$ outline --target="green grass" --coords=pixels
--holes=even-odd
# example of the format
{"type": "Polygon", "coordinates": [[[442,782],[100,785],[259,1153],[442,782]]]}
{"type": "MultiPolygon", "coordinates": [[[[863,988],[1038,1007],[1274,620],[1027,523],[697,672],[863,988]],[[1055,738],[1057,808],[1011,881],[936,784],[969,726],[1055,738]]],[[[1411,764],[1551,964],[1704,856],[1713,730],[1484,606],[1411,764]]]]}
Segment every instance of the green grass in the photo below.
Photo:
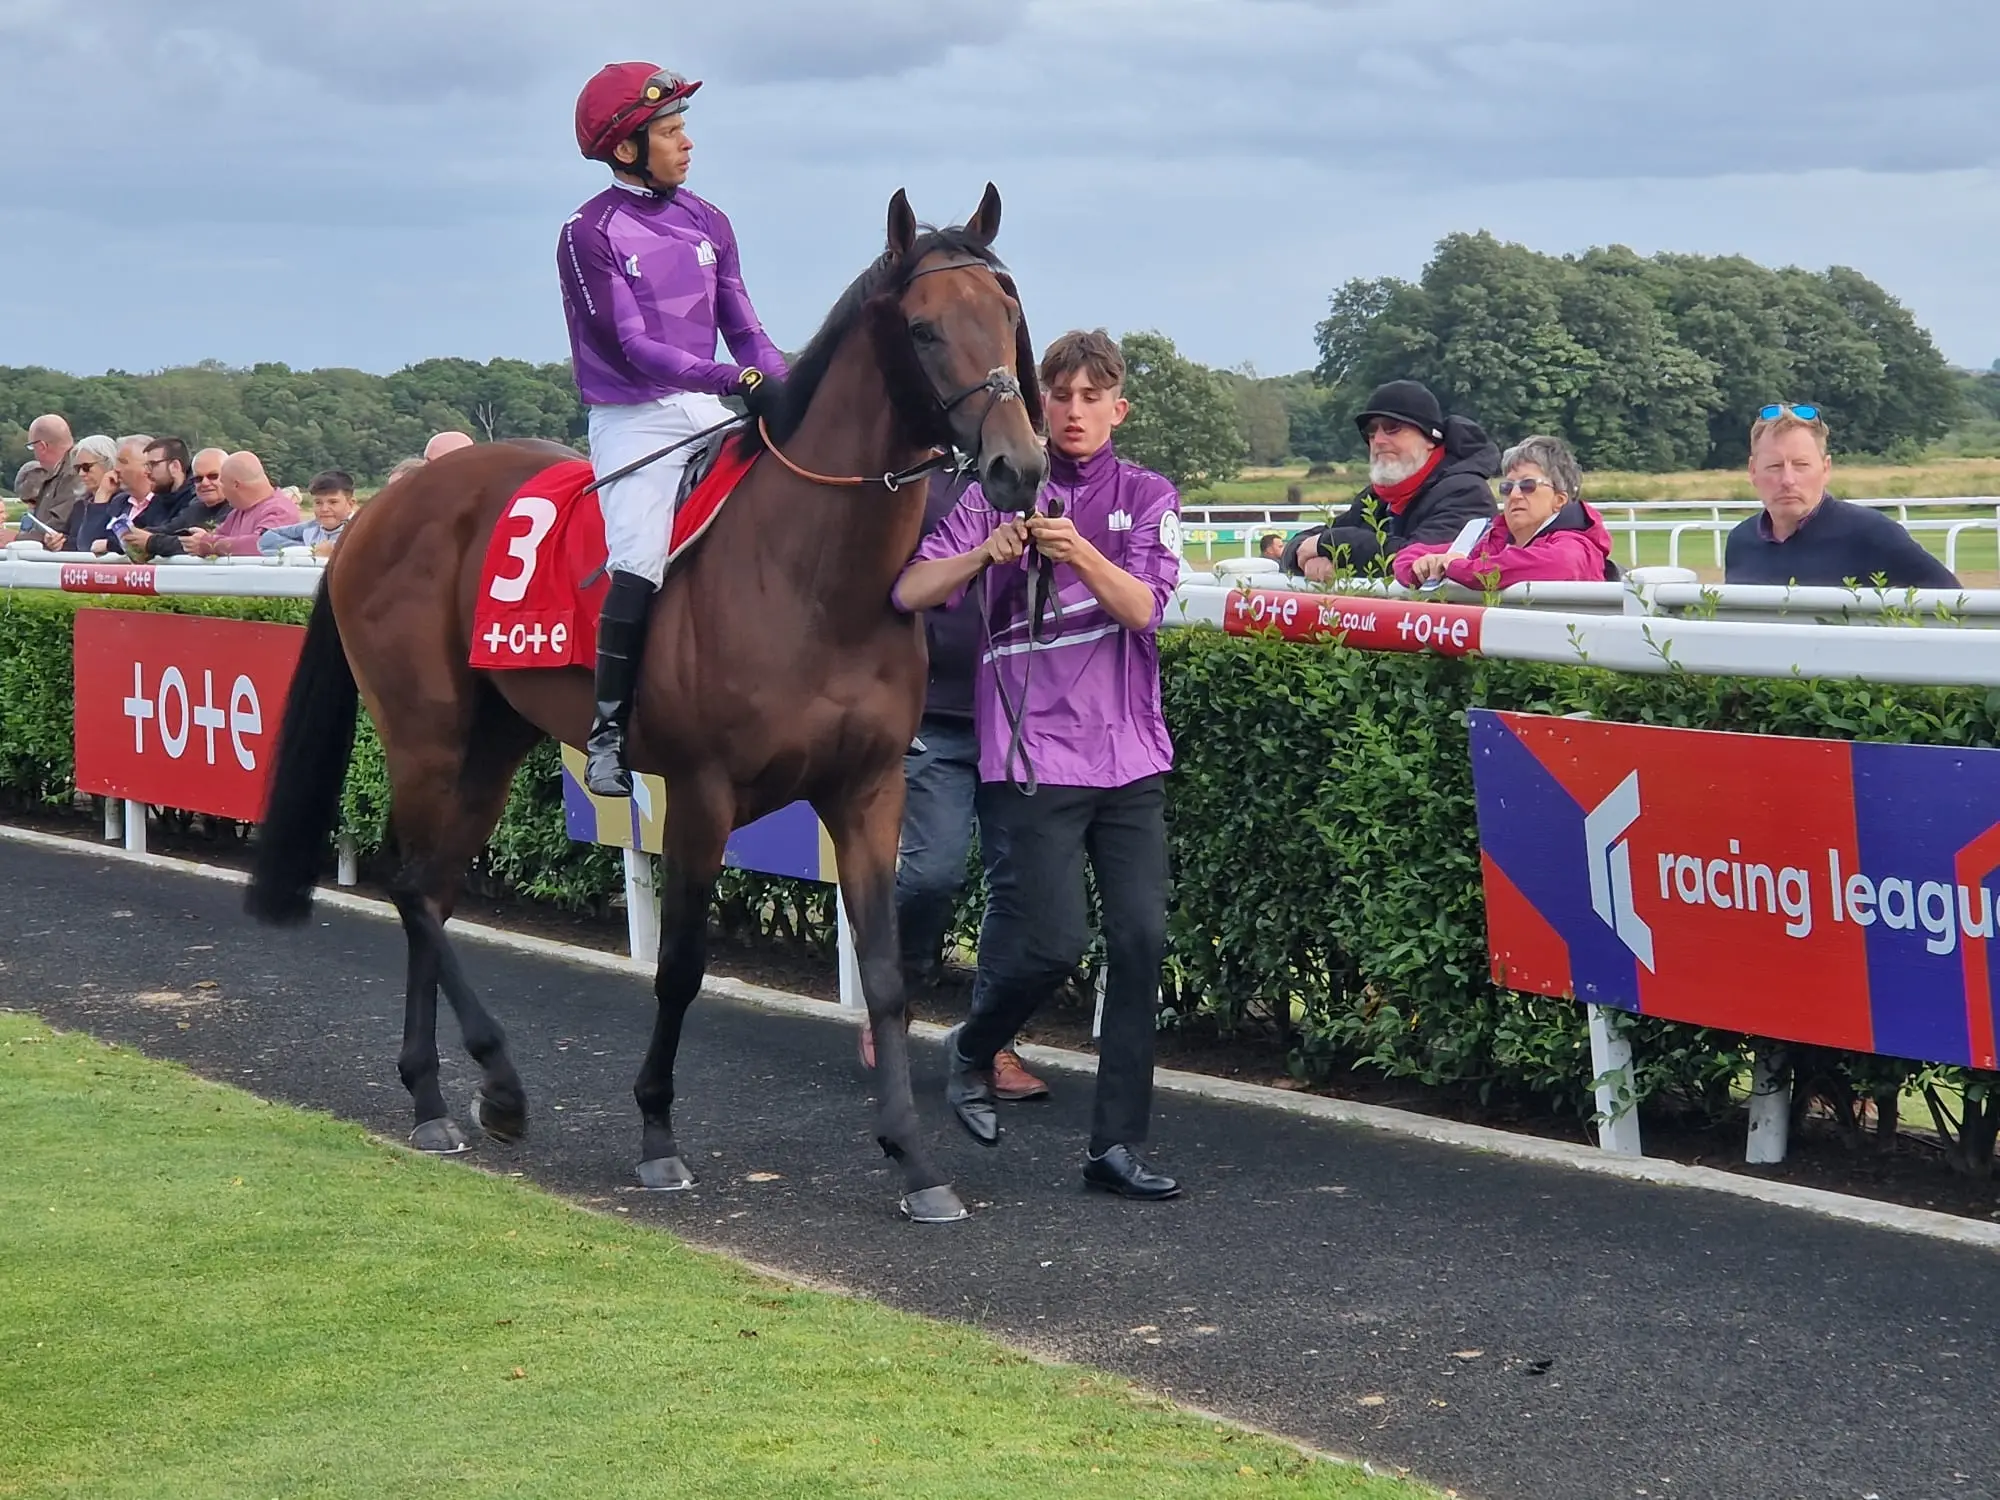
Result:
{"type": "Polygon", "coordinates": [[[556,1496],[1334,1496],[1378,1500],[1436,1495],[1174,1411],[1105,1374],[1036,1363],[968,1330],[774,1282],[612,1216],[594,1215],[512,1181],[418,1157],[329,1118],[280,1107],[19,1015],[0,1019],[0,1496],[556,1496]]]}

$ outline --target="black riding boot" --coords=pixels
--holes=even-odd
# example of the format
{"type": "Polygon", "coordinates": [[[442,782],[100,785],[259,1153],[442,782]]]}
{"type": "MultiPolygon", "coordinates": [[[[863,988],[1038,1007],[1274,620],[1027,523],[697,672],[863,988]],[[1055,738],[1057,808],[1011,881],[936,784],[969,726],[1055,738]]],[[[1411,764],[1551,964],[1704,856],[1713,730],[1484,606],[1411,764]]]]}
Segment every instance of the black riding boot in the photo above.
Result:
{"type": "Polygon", "coordinates": [[[626,728],[634,701],[641,652],[655,586],[640,575],[619,571],[613,572],[600,619],[595,678],[595,717],[586,746],[585,782],[590,792],[601,796],[629,797],[633,788],[631,774],[625,763],[626,728]]]}

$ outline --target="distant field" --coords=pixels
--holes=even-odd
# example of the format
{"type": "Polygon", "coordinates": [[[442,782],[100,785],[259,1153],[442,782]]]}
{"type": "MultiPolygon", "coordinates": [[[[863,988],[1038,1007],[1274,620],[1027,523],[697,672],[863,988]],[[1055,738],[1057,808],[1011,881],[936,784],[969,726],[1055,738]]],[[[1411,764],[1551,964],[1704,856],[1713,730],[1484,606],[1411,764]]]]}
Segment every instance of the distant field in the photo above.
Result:
{"type": "MultiPolygon", "coordinates": [[[[1940,459],[1914,466],[1835,464],[1834,493],[1855,498],[1900,498],[2000,496],[2000,461],[1989,459],[1940,459]]],[[[1347,505],[1366,480],[1365,468],[1354,464],[1309,478],[1304,464],[1282,468],[1245,470],[1239,478],[1188,494],[1184,503],[1190,507],[1225,505],[1272,506],[1300,503],[1328,513],[1347,505]]],[[[1683,513],[1655,513],[1647,519],[1695,519],[1706,514],[1694,502],[1755,499],[1746,475],[1739,469],[1638,475],[1607,470],[1585,474],[1585,498],[1607,510],[1607,519],[1619,521],[1621,500],[1683,500],[1691,504],[1683,513]]],[[[1991,586],[2000,572],[2000,534],[1989,531],[1961,535],[1956,560],[1958,575],[1970,586],[1991,586]]],[[[1680,564],[1720,577],[1716,545],[1708,536],[1689,533],[1681,538],[1680,564]]],[[[1216,558],[1245,555],[1240,541],[1209,546],[1192,536],[1183,552],[1194,566],[1209,567],[1216,558]]],[[[1641,534],[1636,562],[1642,566],[1669,562],[1670,534],[1641,534]]],[[[1911,519],[1994,519],[1997,506],[1924,509],[1911,519]]],[[[1943,558],[1947,538],[1941,533],[1919,533],[1919,540],[1943,558]]],[[[1631,538],[1619,536],[1616,556],[1621,565],[1634,565],[1631,538]]]]}
{"type": "MultiPolygon", "coordinates": [[[[1915,465],[1845,464],[1835,461],[1834,492],[1849,497],[1902,497],[2000,496],[2000,461],[1988,458],[1939,459],[1915,465]]],[[[1309,478],[1303,464],[1279,468],[1246,469],[1239,478],[1190,493],[1185,502],[1191,505],[1218,504],[1270,505],[1287,503],[1288,487],[1298,483],[1306,503],[1345,504],[1366,481],[1365,465],[1339,465],[1332,473],[1309,478]]],[[[1641,500],[1748,500],[1754,498],[1746,473],[1738,469],[1651,474],[1593,470],[1585,475],[1584,493],[1590,501],[1641,500]]]]}

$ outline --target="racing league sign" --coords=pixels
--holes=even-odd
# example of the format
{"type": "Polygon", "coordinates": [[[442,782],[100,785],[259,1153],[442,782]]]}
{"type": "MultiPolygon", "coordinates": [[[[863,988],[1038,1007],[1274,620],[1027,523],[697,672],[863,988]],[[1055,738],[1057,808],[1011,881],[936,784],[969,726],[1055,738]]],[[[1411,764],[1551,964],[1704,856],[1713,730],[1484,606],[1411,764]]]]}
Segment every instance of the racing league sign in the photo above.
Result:
{"type": "Polygon", "coordinates": [[[2000,751],[1724,734],[1472,710],[1468,715],[1494,979],[1505,986],[1778,1039],[1991,1069],[1995,1067],[1995,888],[2000,886],[2000,751]]]}

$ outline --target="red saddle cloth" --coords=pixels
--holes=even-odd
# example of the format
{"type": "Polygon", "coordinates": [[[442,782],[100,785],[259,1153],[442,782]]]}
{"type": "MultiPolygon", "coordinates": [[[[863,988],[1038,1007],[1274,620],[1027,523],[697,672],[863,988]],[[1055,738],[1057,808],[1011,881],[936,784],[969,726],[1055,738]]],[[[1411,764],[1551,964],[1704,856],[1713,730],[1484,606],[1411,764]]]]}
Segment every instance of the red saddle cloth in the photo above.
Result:
{"type": "MultiPolygon", "coordinates": [[[[604,569],[607,553],[602,513],[595,492],[583,493],[594,477],[588,460],[566,460],[538,473],[519,489],[496,525],[484,558],[469,659],[473,667],[491,670],[594,666],[599,613],[609,585],[604,569]]],[[[705,532],[738,482],[755,462],[732,437],[690,495],[676,507],[668,549],[669,567],[705,532]]]]}

